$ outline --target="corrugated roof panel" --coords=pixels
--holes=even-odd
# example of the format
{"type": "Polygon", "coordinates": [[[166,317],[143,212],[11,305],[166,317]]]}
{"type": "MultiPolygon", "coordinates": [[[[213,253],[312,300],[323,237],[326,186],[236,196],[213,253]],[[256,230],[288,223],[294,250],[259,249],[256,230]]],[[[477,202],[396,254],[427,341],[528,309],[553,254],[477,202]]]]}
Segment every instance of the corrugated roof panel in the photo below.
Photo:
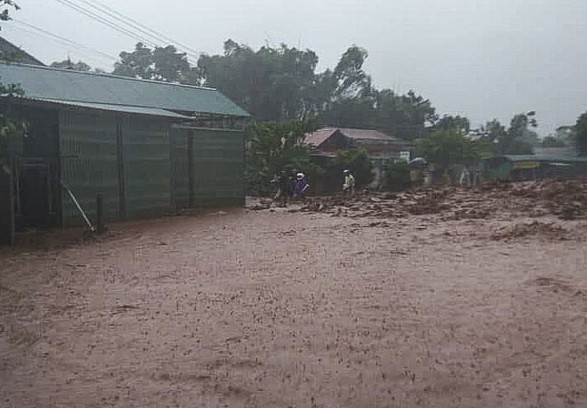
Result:
{"type": "Polygon", "coordinates": [[[326,127],[311,133],[306,134],[305,143],[311,145],[318,147],[334,134],[335,132],[340,131],[345,137],[356,140],[362,140],[383,141],[394,142],[398,140],[395,137],[376,130],[343,128],[336,128],[326,127]]]}
{"type": "Polygon", "coordinates": [[[25,92],[25,97],[36,99],[46,99],[66,101],[131,106],[177,111],[203,113],[244,117],[249,116],[249,114],[215,89],[152,81],[101,74],[83,72],[28,65],[8,64],[0,63],[0,76],[4,83],[20,83],[25,92]]]}
{"type": "Polygon", "coordinates": [[[352,139],[369,140],[394,141],[397,140],[395,137],[389,135],[382,132],[376,130],[364,129],[338,128],[343,134],[345,136],[352,139]]]}
{"type": "Polygon", "coordinates": [[[504,155],[500,157],[504,157],[511,161],[517,162],[526,161],[539,161],[543,162],[547,161],[558,162],[575,162],[577,163],[582,162],[587,163],[587,157],[576,157],[554,156],[532,155],[504,155]]]}
{"type": "Polygon", "coordinates": [[[54,100],[38,98],[34,100],[45,102],[74,107],[93,109],[142,115],[166,117],[188,120],[193,118],[162,109],[131,106],[106,104],[97,103],[77,102],[54,100]]]}
{"type": "Polygon", "coordinates": [[[323,128],[311,133],[307,133],[305,136],[304,143],[318,147],[334,134],[338,130],[335,128],[323,128]]]}

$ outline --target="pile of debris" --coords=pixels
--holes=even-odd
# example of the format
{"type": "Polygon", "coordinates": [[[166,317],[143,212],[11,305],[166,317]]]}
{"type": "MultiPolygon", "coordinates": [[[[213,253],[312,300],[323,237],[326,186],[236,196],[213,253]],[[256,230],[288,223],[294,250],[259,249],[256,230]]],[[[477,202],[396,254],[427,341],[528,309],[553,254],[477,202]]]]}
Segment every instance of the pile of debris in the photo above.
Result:
{"type": "Polygon", "coordinates": [[[587,213],[587,180],[548,180],[537,182],[512,183],[508,182],[496,182],[488,183],[476,189],[466,189],[453,187],[425,188],[399,193],[372,193],[364,192],[351,198],[335,197],[312,197],[307,199],[306,204],[299,210],[309,212],[321,212],[352,217],[372,216],[400,218],[410,215],[439,214],[442,220],[459,219],[480,219],[489,218],[499,215],[517,215],[536,217],[552,214],[563,220],[582,219],[587,213]]]}
{"type": "Polygon", "coordinates": [[[549,212],[564,220],[571,220],[580,218],[585,214],[585,210],[587,206],[587,180],[549,180],[533,183],[525,183],[521,185],[513,191],[514,195],[526,198],[540,203],[546,207],[549,212]]]}

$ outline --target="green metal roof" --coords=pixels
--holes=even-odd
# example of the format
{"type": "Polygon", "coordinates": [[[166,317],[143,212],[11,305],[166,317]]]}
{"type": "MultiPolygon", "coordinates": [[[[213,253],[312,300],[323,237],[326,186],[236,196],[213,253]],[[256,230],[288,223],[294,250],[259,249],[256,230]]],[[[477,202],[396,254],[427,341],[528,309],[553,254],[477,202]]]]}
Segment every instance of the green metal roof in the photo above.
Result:
{"type": "Polygon", "coordinates": [[[166,110],[161,109],[119,105],[104,104],[98,103],[75,102],[45,99],[37,98],[36,101],[67,106],[69,107],[91,109],[126,113],[152,116],[156,116],[179,119],[189,120],[193,118],[166,110]]]}
{"type": "Polygon", "coordinates": [[[511,161],[516,162],[526,161],[553,162],[587,162],[587,157],[570,157],[554,156],[532,155],[504,155],[504,157],[511,161]]]}
{"type": "Polygon", "coordinates": [[[0,63],[0,77],[3,83],[19,83],[25,91],[25,98],[45,100],[98,104],[113,106],[152,108],[185,113],[197,113],[243,117],[250,116],[247,112],[235,104],[216,89],[145,80],[101,74],[91,73],[29,65],[0,63]]]}

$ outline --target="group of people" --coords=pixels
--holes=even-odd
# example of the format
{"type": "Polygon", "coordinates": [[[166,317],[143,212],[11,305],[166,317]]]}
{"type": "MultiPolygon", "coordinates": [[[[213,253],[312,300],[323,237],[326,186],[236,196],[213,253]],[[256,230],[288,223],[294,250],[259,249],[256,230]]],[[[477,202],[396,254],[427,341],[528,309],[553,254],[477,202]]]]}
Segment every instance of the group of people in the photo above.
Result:
{"type": "Polygon", "coordinates": [[[303,199],[305,193],[310,186],[308,178],[304,173],[294,169],[289,174],[284,171],[280,171],[275,177],[274,181],[277,185],[277,191],[273,199],[284,205],[288,204],[286,200],[295,201],[303,199]]]}
{"type": "MultiPolygon", "coordinates": [[[[310,186],[308,178],[304,173],[295,169],[290,172],[281,171],[275,175],[273,182],[277,187],[277,191],[274,197],[274,200],[285,206],[288,200],[292,202],[300,200],[304,198],[306,192],[310,186]]],[[[343,173],[344,181],[342,190],[344,196],[352,196],[355,192],[355,178],[349,170],[344,170],[343,173]]]]}

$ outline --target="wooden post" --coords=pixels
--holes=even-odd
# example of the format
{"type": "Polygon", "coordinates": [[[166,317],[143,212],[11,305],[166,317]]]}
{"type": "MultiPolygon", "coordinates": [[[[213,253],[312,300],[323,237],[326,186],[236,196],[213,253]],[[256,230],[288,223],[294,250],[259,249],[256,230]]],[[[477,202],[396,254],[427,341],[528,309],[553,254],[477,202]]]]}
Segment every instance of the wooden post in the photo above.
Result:
{"type": "Polygon", "coordinates": [[[123,135],[122,131],[123,125],[123,120],[120,116],[116,118],[116,122],[117,160],[117,169],[118,191],[118,219],[122,220],[126,219],[126,200],[125,193],[124,154],[123,135]]]}
{"type": "Polygon", "coordinates": [[[194,146],[194,130],[189,130],[188,133],[188,170],[188,179],[189,187],[188,185],[189,199],[189,206],[194,207],[196,203],[196,197],[195,174],[195,169],[194,146]]]}
{"type": "Polygon", "coordinates": [[[15,185],[16,179],[13,173],[16,171],[16,165],[14,164],[13,155],[9,153],[9,198],[10,202],[9,206],[10,212],[10,245],[14,246],[16,242],[16,221],[15,194],[15,185]]]}
{"type": "Polygon", "coordinates": [[[103,203],[103,197],[101,193],[97,193],[96,200],[96,229],[97,233],[101,233],[104,232],[103,203]]]}

